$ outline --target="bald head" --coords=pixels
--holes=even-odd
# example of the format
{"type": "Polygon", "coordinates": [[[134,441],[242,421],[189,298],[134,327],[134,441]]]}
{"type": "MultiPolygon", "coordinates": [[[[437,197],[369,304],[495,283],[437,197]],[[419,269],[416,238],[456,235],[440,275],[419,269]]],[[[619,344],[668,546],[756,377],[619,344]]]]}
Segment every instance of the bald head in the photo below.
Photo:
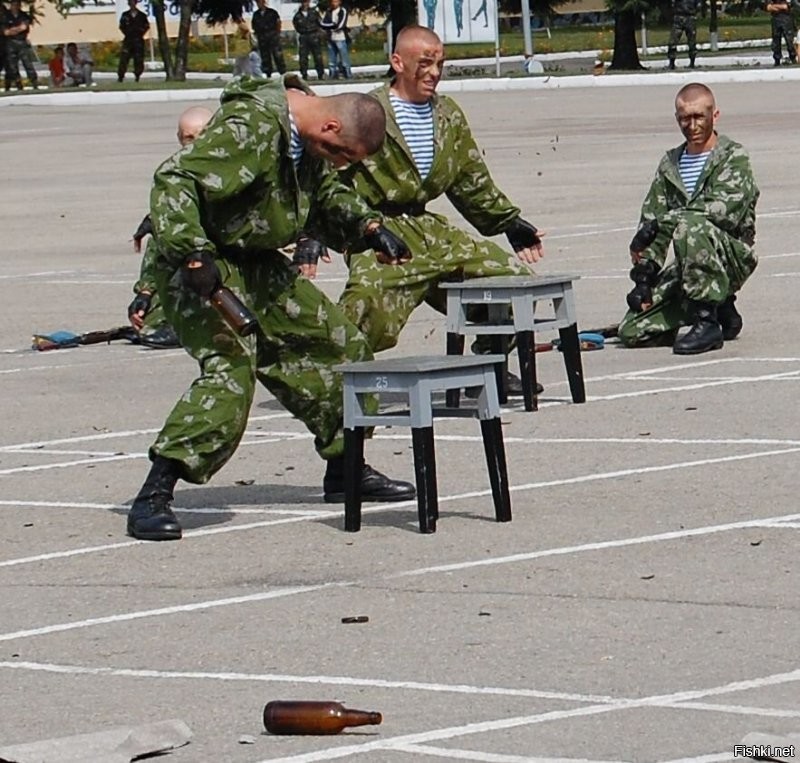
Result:
{"type": "Polygon", "coordinates": [[[411,103],[424,104],[434,96],[443,72],[445,58],[444,47],[438,35],[427,27],[414,25],[405,27],[398,34],[395,49],[391,56],[391,65],[394,72],[394,79],[391,86],[394,94],[411,103]]]}
{"type": "Polygon", "coordinates": [[[441,45],[441,41],[437,34],[431,29],[427,27],[419,25],[409,25],[401,29],[397,36],[394,51],[402,55],[420,46],[425,47],[434,47],[441,45]]]}
{"type": "Polygon", "coordinates": [[[177,137],[181,146],[185,146],[194,141],[205,127],[213,115],[209,109],[199,106],[193,106],[185,110],[179,117],[177,137]]]}
{"type": "Polygon", "coordinates": [[[686,151],[690,154],[698,154],[712,150],[717,142],[717,134],[715,128],[719,114],[712,91],[706,86],[700,83],[691,83],[680,89],[675,100],[675,115],[680,129],[686,141],[686,151]]]}
{"type": "Polygon", "coordinates": [[[386,117],[383,108],[377,100],[367,95],[359,93],[348,93],[331,96],[326,99],[334,115],[340,119],[342,126],[340,135],[346,140],[354,145],[360,144],[367,156],[374,153],[382,146],[385,137],[386,117]]]}
{"type": "Polygon", "coordinates": [[[680,89],[676,96],[675,103],[676,111],[680,103],[702,101],[707,103],[712,109],[716,108],[715,98],[713,92],[705,85],[701,83],[689,83],[680,89]]]}

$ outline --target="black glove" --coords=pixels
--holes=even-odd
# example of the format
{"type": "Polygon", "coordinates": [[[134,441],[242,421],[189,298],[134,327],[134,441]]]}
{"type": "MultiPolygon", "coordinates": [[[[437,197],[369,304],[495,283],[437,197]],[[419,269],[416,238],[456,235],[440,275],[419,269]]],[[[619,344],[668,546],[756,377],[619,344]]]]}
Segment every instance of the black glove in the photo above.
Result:
{"type": "Polygon", "coordinates": [[[508,240],[515,252],[528,248],[535,247],[541,244],[541,238],[539,237],[537,228],[522,218],[518,216],[505,231],[508,240]]]}
{"type": "Polygon", "coordinates": [[[149,312],[152,298],[151,294],[145,292],[141,292],[136,294],[136,295],[128,307],[128,317],[130,318],[135,314],[141,312],[143,316],[149,312]]]}
{"type": "Polygon", "coordinates": [[[396,264],[408,261],[412,258],[412,254],[403,240],[398,237],[382,225],[364,235],[364,241],[374,250],[384,253],[391,262],[396,264]]]}
{"type": "Polygon", "coordinates": [[[630,270],[630,278],[634,281],[635,285],[634,289],[629,292],[626,298],[629,308],[634,312],[642,312],[643,308],[643,304],[652,304],[652,287],[656,284],[658,276],[659,268],[655,262],[642,259],[630,270]]]}
{"type": "Polygon", "coordinates": [[[133,240],[137,242],[141,241],[145,236],[154,234],[150,215],[146,215],[143,219],[133,235],[133,240]]]}
{"type": "Polygon", "coordinates": [[[212,255],[204,251],[198,251],[188,256],[182,267],[182,279],[184,286],[197,294],[201,297],[207,299],[221,286],[221,275],[212,255]]]}
{"type": "Polygon", "coordinates": [[[653,243],[658,233],[659,227],[657,220],[653,219],[644,222],[634,236],[630,244],[630,250],[634,252],[640,253],[653,243]]]}
{"type": "Polygon", "coordinates": [[[305,235],[301,235],[297,240],[294,254],[292,260],[293,264],[297,266],[306,265],[316,265],[321,257],[327,255],[327,248],[322,242],[305,235]]]}

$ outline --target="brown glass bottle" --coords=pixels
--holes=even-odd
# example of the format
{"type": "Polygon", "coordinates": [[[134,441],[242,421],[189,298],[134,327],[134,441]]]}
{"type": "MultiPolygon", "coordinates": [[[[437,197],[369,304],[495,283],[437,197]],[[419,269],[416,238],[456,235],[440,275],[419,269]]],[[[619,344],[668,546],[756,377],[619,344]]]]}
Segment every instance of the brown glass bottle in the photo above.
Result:
{"type": "Polygon", "coordinates": [[[382,715],[377,712],[369,712],[345,708],[341,703],[330,701],[272,701],[265,706],[263,716],[264,725],[267,731],[273,734],[294,735],[327,735],[336,734],[349,727],[382,723],[382,715]]]}
{"type": "Polygon", "coordinates": [[[253,333],[258,326],[257,319],[230,289],[224,286],[219,286],[209,297],[210,302],[218,311],[229,326],[240,336],[247,336],[253,333]]]}

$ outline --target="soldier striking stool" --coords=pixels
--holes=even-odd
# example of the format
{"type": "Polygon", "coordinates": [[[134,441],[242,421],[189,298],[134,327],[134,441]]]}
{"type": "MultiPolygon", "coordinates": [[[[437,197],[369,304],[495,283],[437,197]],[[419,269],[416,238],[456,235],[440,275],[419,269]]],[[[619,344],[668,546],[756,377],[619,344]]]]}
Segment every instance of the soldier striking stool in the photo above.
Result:
{"type": "MultiPolygon", "coordinates": [[[[573,402],[582,404],[586,400],[573,287],[573,283],[579,276],[555,274],[544,276],[513,276],[470,279],[459,282],[443,282],[439,286],[447,291],[446,303],[447,355],[462,355],[464,348],[464,334],[491,335],[492,352],[506,354],[508,335],[516,336],[525,411],[537,410],[535,350],[534,331],[558,328],[561,348],[573,402]],[[487,305],[488,320],[478,324],[467,319],[468,305],[487,305]],[[552,301],[554,314],[546,316],[537,315],[538,302],[552,301]]],[[[497,366],[499,402],[505,403],[507,399],[505,387],[506,367],[497,366]]],[[[447,392],[447,406],[458,408],[460,400],[460,389],[447,392]]]]}
{"type": "Polygon", "coordinates": [[[502,355],[481,355],[465,357],[420,356],[335,365],[334,370],[344,374],[344,455],[345,531],[355,532],[361,529],[361,475],[365,428],[378,425],[411,426],[420,532],[435,533],[438,516],[438,505],[433,424],[433,417],[479,417],[497,522],[511,521],[509,486],[496,382],[496,366],[505,362],[502,355]],[[476,410],[459,410],[451,408],[433,408],[433,392],[441,392],[465,386],[480,387],[476,410]],[[374,407],[366,401],[385,392],[398,392],[407,394],[409,410],[373,414],[366,409],[374,407]]]}

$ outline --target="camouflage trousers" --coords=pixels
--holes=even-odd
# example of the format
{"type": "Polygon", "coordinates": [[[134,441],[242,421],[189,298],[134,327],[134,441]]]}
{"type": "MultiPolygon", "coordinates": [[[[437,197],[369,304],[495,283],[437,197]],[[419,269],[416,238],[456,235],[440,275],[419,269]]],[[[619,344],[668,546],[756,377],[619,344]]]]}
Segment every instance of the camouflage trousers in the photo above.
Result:
{"type": "Polygon", "coordinates": [[[308,79],[308,71],[309,53],[311,56],[319,79],[321,80],[324,75],[324,63],[322,55],[321,42],[320,38],[318,34],[300,34],[298,44],[298,60],[299,66],[303,79],[308,79]]]}
{"type": "Polygon", "coordinates": [[[258,318],[259,330],[244,339],[231,330],[213,307],[181,286],[180,271],[171,272],[160,263],[155,275],[165,312],[186,351],[200,363],[200,374],[175,406],[150,450],[150,458],[159,455],[182,463],[182,478],[192,483],[204,483],[231,458],[244,433],[257,378],[287,410],[303,422],[315,437],[315,446],[320,456],[327,459],[343,454],[342,424],[343,408],[341,375],[333,372],[330,366],[349,361],[371,360],[372,355],[362,334],[343,316],[342,311],[309,281],[298,276],[285,256],[275,250],[251,254],[246,261],[217,258],[224,281],[258,318]]]}
{"type": "Polygon", "coordinates": [[[280,35],[273,34],[258,39],[259,51],[261,58],[262,71],[267,77],[271,77],[274,61],[274,68],[281,75],[286,72],[286,67],[280,35]]]}
{"type": "Polygon", "coordinates": [[[22,63],[28,79],[33,87],[38,86],[38,77],[34,63],[33,48],[27,40],[20,41],[11,39],[6,42],[5,81],[5,88],[9,89],[12,85],[21,89],[22,85],[19,68],[19,64],[22,63]]]}
{"type": "Polygon", "coordinates": [[[674,61],[677,55],[677,47],[682,35],[686,35],[689,59],[692,63],[696,57],[696,20],[694,16],[676,15],[673,20],[672,26],[668,43],[668,59],[674,61]]]}
{"type": "Polygon", "coordinates": [[[771,30],[772,34],[771,43],[773,58],[776,63],[780,63],[782,56],[782,40],[785,41],[788,55],[792,62],[797,62],[797,54],[794,41],[795,33],[795,28],[793,19],[788,14],[780,16],[773,16],[771,20],[771,30]]]}
{"type": "Polygon", "coordinates": [[[430,213],[415,217],[405,215],[387,219],[384,225],[403,239],[413,254],[413,260],[403,265],[395,266],[378,264],[373,251],[351,254],[349,260],[350,276],[338,303],[345,313],[365,334],[372,350],[376,352],[393,347],[414,309],[424,301],[441,313],[446,312],[446,294],[437,286],[443,281],[495,276],[530,275],[533,270],[491,241],[473,238],[470,234],[449,224],[444,217],[430,213]]]}
{"type": "Polygon", "coordinates": [[[672,230],[662,224],[653,246],[666,250],[671,240],[675,257],[659,273],[657,284],[653,288],[653,300],[651,308],[638,313],[628,310],[619,326],[618,332],[621,343],[629,347],[672,343],[679,328],[692,322],[689,301],[720,304],[740,289],[758,264],[753,248],[713,225],[703,214],[687,213],[672,230]]]}

